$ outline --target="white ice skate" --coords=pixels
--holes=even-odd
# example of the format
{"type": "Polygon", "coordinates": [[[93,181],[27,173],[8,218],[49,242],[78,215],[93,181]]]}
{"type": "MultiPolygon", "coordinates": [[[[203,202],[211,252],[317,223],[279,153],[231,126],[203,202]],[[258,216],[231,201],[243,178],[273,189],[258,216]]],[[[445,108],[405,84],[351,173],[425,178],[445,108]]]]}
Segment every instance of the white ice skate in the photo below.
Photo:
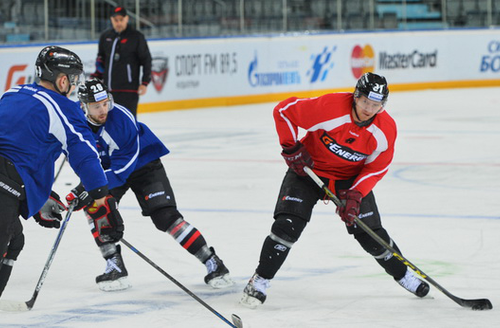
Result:
{"type": "Polygon", "coordinates": [[[215,289],[220,289],[229,287],[233,285],[234,283],[229,275],[229,271],[223,263],[223,262],[215,253],[214,249],[210,248],[213,254],[205,263],[207,270],[207,274],[204,279],[206,284],[210,286],[215,289]]]}
{"type": "Polygon", "coordinates": [[[411,270],[407,269],[405,276],[397,282],[405,289],[419,297],[423,297],[427,295],[429,291],[430,287],[429,286],[426,282],[421,280],[414,275],[411,270]]]}
{"type": "Polygon", "coordinates": [[[244,306],[249,308],[254,309],[261,305],[265,302],[267,296],[266,293],[266,289],[270,287],[270,280],[260,277],[256,272],[251,278],[248,283],[243,292],[243,295],[239,303],[244,306]]]}
{"type": "Polygon", "coordinates": [[[100,290],[108,292],[111,291],[118,291],[130,288],[132,286],[128,281],[128,274],[123,262],[119,249],[118,248],[118,252],[114,254],[111,258],[107,259],[107,265],[104,273],[96,277],[96,282],[100,290]]]}

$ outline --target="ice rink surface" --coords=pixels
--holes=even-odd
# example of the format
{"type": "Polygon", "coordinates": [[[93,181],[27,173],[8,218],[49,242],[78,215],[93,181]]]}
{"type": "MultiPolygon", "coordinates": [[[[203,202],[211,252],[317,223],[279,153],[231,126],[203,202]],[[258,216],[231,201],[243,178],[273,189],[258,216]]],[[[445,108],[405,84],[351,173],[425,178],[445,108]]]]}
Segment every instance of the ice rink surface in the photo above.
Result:
{"type": "MultiPolygon", "coordinates": [[[[227,265],[236,284],[227,290],[213,290],[204,284],[205,267],[167,235],[155,229],[149,218],[142,217],[135,196],[130,192],[121,200],[121,212],[126,224],[125,239],[229,320],[232,313],[239,315],[247,328],[284,327],[288,328],[325,327],[499,327],[500,320],[500,93],[497,87],[392,93],[386,108],[397,122],[399,130],[395,159],[388,174],[374,189],[384,225],[407,258],[454,295],[465,299],[489,298],[495,307],[490,311],[472,311],[461,307],[433,287],[426,298],[418,299],[393,281],[345,230],[332,204],[318,203],[311,221],[272,284],[265,305],[254,311],[238,305],[244,286],[256,267],[262,243],[270,230],[275,201],[286,167],[282,159],[272,116],[273,103],[244,106],[139,114],[139,120],[145,122],[164,142],[172,153],[162,158],[176,195],[179,208],[185,219],[199,229],[227,265]]],[[[95,276],[103,272],[105,264],[93,240],[82,212],[77,212],[71,218],[54,261],[33,309],[23,313],[0,313],[0,327],[229,327],[225,323],[124,246],[122,252],[133,288],[125,291],[110,293],[100,292],[94,282],[95,276]]],[[[2,299],[24,301],[30,299],[57,233],[39,226],[31,219],[24,222],[26,243],[2,299]]],[[[53,189],[64,196],[78,181],[67,164],[53,189]]]]}

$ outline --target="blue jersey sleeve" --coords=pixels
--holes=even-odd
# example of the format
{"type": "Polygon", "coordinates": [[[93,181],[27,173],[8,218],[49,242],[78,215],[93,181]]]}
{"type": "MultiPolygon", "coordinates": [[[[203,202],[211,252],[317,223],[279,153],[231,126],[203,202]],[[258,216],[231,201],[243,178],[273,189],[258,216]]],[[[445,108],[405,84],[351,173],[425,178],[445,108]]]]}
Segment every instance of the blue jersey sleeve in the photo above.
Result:
{"type": "Polygon", "coordinates": [[[54,163],[63,151],[66,154],[73,169],[89,191],[96,189],[104,193],[107,188],[107,180],[101,165],[94,138],[81,109],[74,102],[54,91],[35,84],[29,84],[15,87],[6,92],[0,100],[0,155],[12,161],[23,181],[26,192],[26,200],[21,215],[25,218],[31,216],[41,208],[49,196],[54,180],[54,163]]]}
{"type": "Polygon", "coordinates": [[[87,190],[92,190],[104,187],[108,184],[108,182],[102,168],[96,146],[95,140],[89,127],[83,112],[78,104],[68,99],[68,104],[61,107],[61,113],[57,112],[65,132],[62,135],[57,127],[53,129],[52,133],[61,141],[63,150],[68,157],[68,161],[75,172],[79,177],[87,190]]]}
{"type": "Polygon", "coordinates": [[[106,149],[105,155],[101,154],[101,158],[108,163],[105,172],[106,176],[108,180],[110,189],[121,186],[126,183],[127,179],[136,168],[137,163],[140,151],[140,145],[139,132],[136,121],[130,112],[119,105],[115,105],[115,107],[109,112],[107,121],[103,130],[101,131],[99,139],[99,146],[106,149]]]}

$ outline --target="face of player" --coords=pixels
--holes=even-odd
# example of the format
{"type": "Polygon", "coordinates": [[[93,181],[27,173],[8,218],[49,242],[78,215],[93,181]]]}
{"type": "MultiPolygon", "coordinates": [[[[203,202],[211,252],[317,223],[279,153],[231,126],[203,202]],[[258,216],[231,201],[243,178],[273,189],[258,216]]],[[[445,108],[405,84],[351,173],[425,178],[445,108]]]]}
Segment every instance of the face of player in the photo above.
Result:
{"type": "Polygon", "coordinates": [[[366,96],[362,95],[358,98],[355,98],[355,108],[352,110],[357,112],[353,116],[356,122],[362,122],[366,121],[370,119],[379,112],[382,108],[382,103],[380,102],[368,99],[366,96]]]}
{"type": "Polygon", "coordinates": [[[109,99],[106,99],[99,102],[89,103],[87,106],[88,111],[87,116],[95,123],[99,124],[103,124],[106,122],[108,114],[109,108],[109,99]]]}
{"type": "Polygon", "coordinates": [[[129,21],[129,17],[128,15],[126,16],[117,15],[110,18],[114,30],[118,33],[120,33],[124,31],[127,27],[128,21],[129,21]]]}
{"type": "Polygon", "coordinates": [[[56,81],[57,86],[60,91],[60,93],[68,97],[69,97],[76,87],[75,80],[77,84],[78,82],[78,76],[72,75],[73,74],[70,75],[60,74],[56,81]]]}

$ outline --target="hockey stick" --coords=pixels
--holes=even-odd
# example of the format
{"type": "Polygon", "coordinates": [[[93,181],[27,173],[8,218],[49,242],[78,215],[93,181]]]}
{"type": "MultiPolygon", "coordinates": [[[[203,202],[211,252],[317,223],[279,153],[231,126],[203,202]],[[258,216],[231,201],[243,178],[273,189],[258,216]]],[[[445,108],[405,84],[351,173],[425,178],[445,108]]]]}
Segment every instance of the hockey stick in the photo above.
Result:
{"type": "MultiPolygon", "coordinates": [[[[399,253],[384,240],[379,236],[368,226],[361,220],[357,217],[355,217],[354,222],[364,230],[368,234],[387,250],[391,252],[395,257],[421,277],[426,280],[456,303],[463,307],[471,308],[473,310],[489,310],[493,308],[492,303],[487,299],[462,299],[452,294],[417,267],[399,253]]],[[[309,176],[326,194],[335,204],[337,207],[342,206],[341,201],[329,189],[317,175],[308,167],[304,167],[304,170],[309,176]]]]}
{"type": "Polygon", "coordinates": [[[61,172],[64,165],[67,160],[67,156],[65,156],[56,174],[54,178],[54,183],[55,183],[57,179],[61,172]]]}
{"type": "Polygon", "coordinates": [[[233,313],[232,316],[233,323],[232,323],[218,312],[214,309],[192,292],[170,275],[152,261],[123,238],[120,241],[140,257],[152,266],[166,277],[185,292],[197,301],[204,306],[214,314],[230,326],[234,328],[242,328],[243,324],[241,318],[233,313]]]}
{"type": "Polygon", "coordinates": [[[43,270],[37,284],[32,297],[29,301],[24,302],[8,301],[0,301],[0,310],[5,311],[27,311],[32,309],[39,293],[45,280],[46,276],[54,258],[56,252],[65,230],[68,222],[71,216],[74,209],[74,205],[70,205],[67,212],[66,216],[61,225],[57,236],[48,258],[46,262],[43,270]]]}

